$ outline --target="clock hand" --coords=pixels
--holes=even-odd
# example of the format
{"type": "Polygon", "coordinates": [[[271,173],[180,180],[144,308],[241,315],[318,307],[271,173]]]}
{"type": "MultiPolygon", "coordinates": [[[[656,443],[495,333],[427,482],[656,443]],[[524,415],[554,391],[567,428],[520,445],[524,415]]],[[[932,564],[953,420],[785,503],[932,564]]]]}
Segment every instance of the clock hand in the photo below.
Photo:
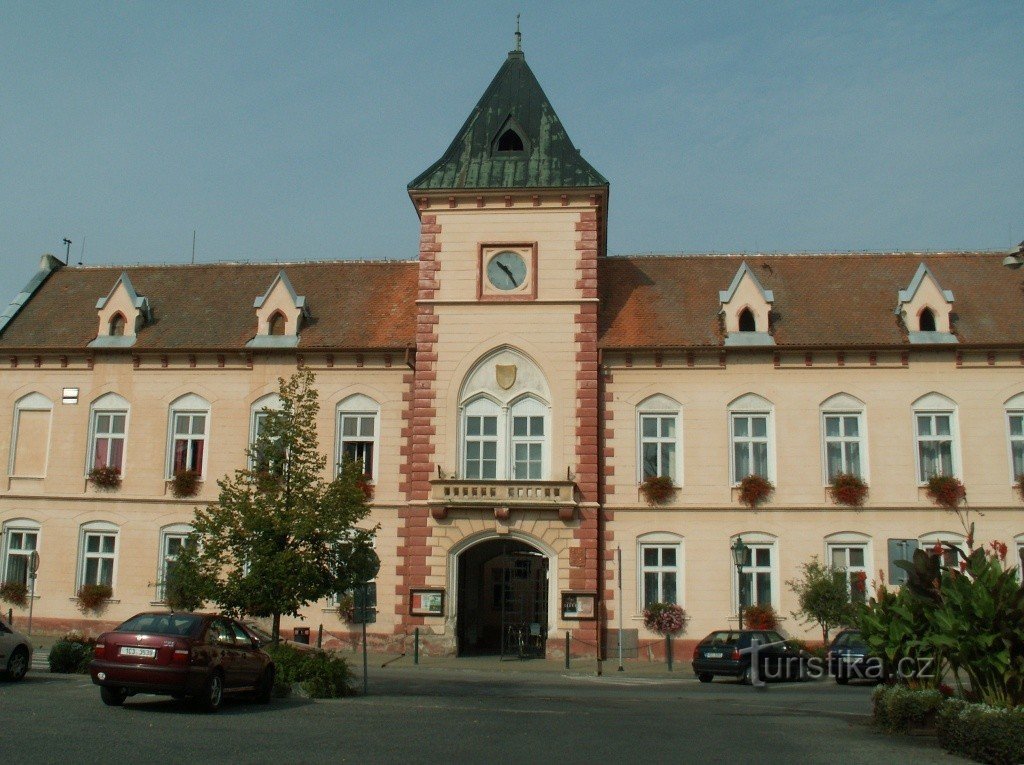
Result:
{"type": "Polygon", "coordinates": [[[496,261],[497,266],[506,273],[512,283],[513,287],[517,287],[518,284],[510,269],[502,263],[496,261]]]}

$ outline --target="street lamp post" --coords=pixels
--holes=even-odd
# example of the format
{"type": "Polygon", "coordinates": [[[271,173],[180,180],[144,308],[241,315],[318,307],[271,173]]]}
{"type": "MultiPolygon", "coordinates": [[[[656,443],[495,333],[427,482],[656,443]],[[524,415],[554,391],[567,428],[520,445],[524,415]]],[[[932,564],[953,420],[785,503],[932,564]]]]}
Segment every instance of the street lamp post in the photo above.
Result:
{"type": "Polygon", "coordinates": [[[733,558],[737,573],[737,592],[738,616],[739,630],[743,629],[742,577],[742,570],[745,560],[745,555],[748,548],[744,543],[741,537],[737,537],[734,543],[731,547],[733,558]]]}

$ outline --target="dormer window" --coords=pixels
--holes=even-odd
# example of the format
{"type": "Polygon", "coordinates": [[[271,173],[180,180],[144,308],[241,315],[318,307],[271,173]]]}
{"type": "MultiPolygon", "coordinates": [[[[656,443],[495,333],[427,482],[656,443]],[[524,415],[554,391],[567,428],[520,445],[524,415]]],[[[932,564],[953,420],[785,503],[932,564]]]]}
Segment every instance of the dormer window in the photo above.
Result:
{"type": "Polygon", "coordinates": [[[286,325],[286,317],[280,312],[275,312],[269,320],[268,325],[268,334],[272,336],[281,336],[285,335],[286,325]]]}
{"type": "Polygon", "coordinates": [[[936,332],[936,327],[935,316],[933,312],[930,308],[924,308],[919,315],[919,331],[924,332],[936,332]]]}
{"type": "Polygon", "coordinates": [[[137,332],[152,318],[148,299],[137,293],[127,272],[122,272],[107,296],[99,299],[96,304],[98,317],[97,336],[89,343],[89,347],[97,348],[127,348],[135,344],[137,332]]]}
{"type": "Polygon", "coordinates": [[[744,308],[740,313],[738,319],[738,327],[740,332],[756,332],[756,322],[753,314],[749,308],[744,308]]]}
{"type": "Polygon", "coordinates": [[[110,319],[109,330],[109,335],[115,337],[121,337],[125,335],[126,320],[123,314],[117,313],[110,319]]]}
{"type": "Polygon", "coordinates": [[[500,152],[521,152],[525,149],[523,140],[517,132],[510,128],[503,132],[499,138],[497,149],[500,152]]]}

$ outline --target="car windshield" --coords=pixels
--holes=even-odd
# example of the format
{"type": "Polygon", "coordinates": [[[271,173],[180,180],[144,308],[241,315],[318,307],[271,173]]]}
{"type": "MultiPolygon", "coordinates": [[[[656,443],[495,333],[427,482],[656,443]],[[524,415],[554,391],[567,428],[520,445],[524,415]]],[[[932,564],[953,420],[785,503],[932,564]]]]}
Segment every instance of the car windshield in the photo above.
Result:
{"type": "Polygon", "coordinates": [[[202,621],[201,617],[188,614],[140,614],[128,620],[119,626],[116,631],[120,632],[180,636],[191,636],[195,634],[202,621]]]}
{"type": "Polygon", "coordinates": [[[862,650],[866,648],[866,644],[862,638],[860,632],[848,632],[840,635],[835,639],[834,647],[847,650],[862,650]]]}
{"type": "Polygon", "coordinates": [[[739,637],[739,633],[734,631],[720,631],[709,634],[702,642],[702,644],[709,645],[717,645],[732,644],[738,642],[739,637]]]}

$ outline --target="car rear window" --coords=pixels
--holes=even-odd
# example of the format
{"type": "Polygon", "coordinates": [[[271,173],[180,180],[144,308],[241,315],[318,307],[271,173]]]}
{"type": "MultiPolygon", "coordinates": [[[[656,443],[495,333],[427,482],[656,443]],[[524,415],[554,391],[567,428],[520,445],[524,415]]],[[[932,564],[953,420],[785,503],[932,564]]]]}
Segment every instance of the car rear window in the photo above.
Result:
{"type": "Polygon", "coordinates": [[[709,634],[702,642],[702,644],[732,644],[737,642],[739,637],[739,633],[734,631],[720,631],[709,634]]]}
{"type": "Polygon", "coordinates": [[[120,632],[178,636],[191,636],[196,633],[202,621],[201,617],[187,614],[141,614],[130,619],[119,626],[116,631],[120,632]]]}
{"type": "Polygon", "coordinates": [[[860,632],[844,632],[837,637],[833,647],[848,649],[862,649],[867,647],[862,637],[860,632]]]}

